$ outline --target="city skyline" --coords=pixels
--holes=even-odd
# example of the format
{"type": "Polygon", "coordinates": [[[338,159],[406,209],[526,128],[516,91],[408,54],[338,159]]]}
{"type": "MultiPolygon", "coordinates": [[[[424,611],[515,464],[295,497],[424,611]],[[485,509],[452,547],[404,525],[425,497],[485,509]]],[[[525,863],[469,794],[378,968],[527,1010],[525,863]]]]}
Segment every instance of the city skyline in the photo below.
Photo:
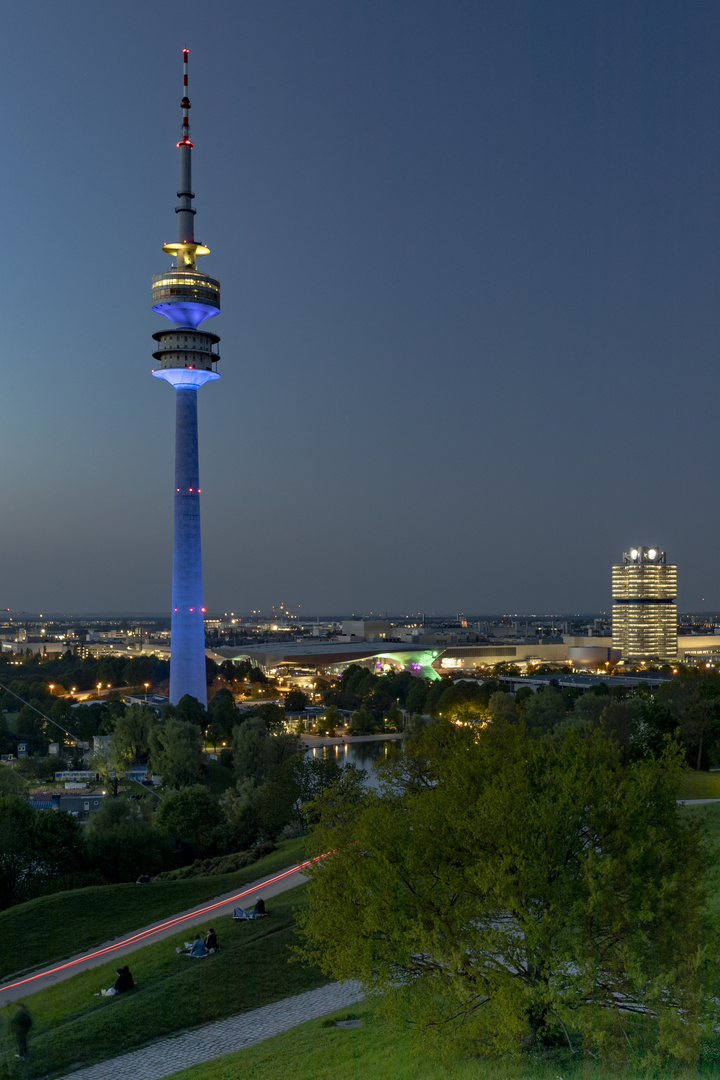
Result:
{"type": "Polygon", "coordinates": [[[720,12],[708,2],[577,5],[393,3],[216,4],[211,17],[186,3],[130,4],[85,19],[86,7],[72,1],[61,10],[33,2],[9,13],[10,50],[4,70],[6,144],[13,148],[4,179],[12,261],[6,267],[5,453],[0,485],[4,517],[0,555],[6,570],[0,605],[18,610],[159,612],[168,609],[172,418],[160,388],[147,387],[148,336],[158,329],[143,284],[156,269],[156,242],[174,184],[177,50],[190,48],[198,87],[192,115],[203,138],[195,162],[204,236],[213,238],[213,270],[233,300],[223,316],[225,379],[211,406],[199,407],[203,454],[205,606],[253,609],[275,596],[313,610],[609,611],[608,565],[632,542],[659,541],[680,567],[679,609],[720,611],[720,567],[714,553],[720,514],[713,497],[716,469],[712,440],[720,339],[720,127],[714,104],[720,89],[720,12]]]}

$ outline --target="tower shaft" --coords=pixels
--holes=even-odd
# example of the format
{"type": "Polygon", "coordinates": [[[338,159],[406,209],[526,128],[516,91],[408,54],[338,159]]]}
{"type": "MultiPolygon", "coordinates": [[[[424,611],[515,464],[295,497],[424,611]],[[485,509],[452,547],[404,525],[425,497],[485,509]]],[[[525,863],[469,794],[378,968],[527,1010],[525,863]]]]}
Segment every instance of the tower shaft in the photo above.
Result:
{"type": "Polygon", "coordinates": [[[176,704],[184,695],[190,694],[206,705],[206,690],[200,511],[197,400],[197,387],[176,385],[175,479],[172,590],[170,700],[176,704]]]}

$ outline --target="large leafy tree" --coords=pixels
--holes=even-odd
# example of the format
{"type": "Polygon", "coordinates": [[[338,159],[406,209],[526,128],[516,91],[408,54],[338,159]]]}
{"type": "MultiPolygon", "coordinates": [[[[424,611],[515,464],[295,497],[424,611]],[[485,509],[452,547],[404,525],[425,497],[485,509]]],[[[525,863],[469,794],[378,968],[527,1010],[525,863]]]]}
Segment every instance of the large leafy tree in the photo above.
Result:
{"type": "Polygon", "coordinates": [[[133,881],[140,874],[155,874],[172,864],[172,848],[165,835],[152,825],[150,805],[144,800],[111,799],[105,801],[99,812],[91,815],[85,828],[85,833],[90,863],[108,882],[133,881]]]}
{"type": "Polygon", "coordinates": [[[299,748],[299,740],[296,734],[289,733],[277,735],[270,735],[263,719],[255,715],[233,728],[233,757],[235,774],[239,783],[249,779],[256,785],[264,782],[273,768],[281,765],[295,755],[299,748]]]}
{"type": "Polygon", "coordinates": [[[34,810],[19,795],[0,796],[0,909],[49,890],[53,883],[74,869],[85,866],[85,845],[79,824],[72,816],[62,811],[34,810]]]}
{"type": "Polygon", "coordinates": [[[681,752],[669,743],[661,759],[623,765],[617,743],[600,731],[546,735],[516,723],[493,722],[483,730],[458,728],[441,720],[412,739],[405,754],[386,765],[384,788],[367,794],[360,805],[335,791],[313,803],[319,820],[312,837],[313,854],[331,853],[310,869],[309,907],[301,919],[305,954],[334,978],[356,977],[411,1019],[469,1039],[476,1048],[506,1051],[559,1038],[597,1054],[614,1038],[627,1042],[626,1018],[631,1011],[653,1023],[658,1054],[693,1058],[699,1008],[703,853],[698,823],[676,804],[681,752]]]}
{"type": "Polygon", "coordinates": [[[178,789],[198,783],[202,780],[204,772],[203,743],[201,727],[189,721],[167,717],[164,721],[154,726],[150,733],[150,751],[149,766],[153,773],[161,774],[163,787],[178,789]]]}
{"type": "Polygon", "coordinates": [[[157,816],[157,823],[160,830],[169,836],[191,846],[199,857],[216,853],[217,839],[216,831],[222,820],[222,813],[217,803],[204,785],[192,785],[181,790],[167,794],[161,801],[157,816]]]}
{"type": "Polygon", "coordinates": [[[156,722],[155,712],[150,708],[140,705],[134,705],[125,710],[124,714],[117,719],[112,736],[112,742],[120,755],[124,754],[131,763],[146,757],[149,751],[150,733],[156,722]]]}

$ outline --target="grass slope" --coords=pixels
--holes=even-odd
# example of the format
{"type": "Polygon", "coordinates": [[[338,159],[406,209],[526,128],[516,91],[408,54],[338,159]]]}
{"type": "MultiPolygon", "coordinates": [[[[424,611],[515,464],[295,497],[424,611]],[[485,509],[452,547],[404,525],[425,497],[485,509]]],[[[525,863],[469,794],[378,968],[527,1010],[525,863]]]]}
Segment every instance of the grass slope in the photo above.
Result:
{"type": "MultiPolygon", "coordinates": [[[[34,1019],[28,1061],[20,1064],[17,1076],[26,1078],[42,1076],[112,1058],[158,1038],[251,1009],[319,986],[329,981],[319,971],[289,962],[288,946],[295,941],[293,910],[303,899],[305,886],[300,886],[271,900],[272,915],[260,921],[234,924],[229,915],[213,921],[222,947],[220,953],[200,960],[176,954],[175,947],[190,935],[186,932],[146,947],[126,958],[138,988],[110,999],[93,995],[114,982],[117,960],[72,978],[23,999],[34,1019]]],[[[12,1051],[6,1034],[4,1050],[12,1051]]],[[[12,1013],[12,1006],[2,1012],[6,1017],[12,1013]]]]}
{"type": "Polygon", "coordinates": [[[277,851],[232,874],[140,885],[134,883],[98,886],[40,897],[0,912],[0,942],[23,942],[22,952],[9,948],[0,951],[0,979],[5,980],[17,971],[19,963],[26,970],[83,952],[104,942],[124,935],[241,887],[249,882],[271,874],[302,860],[304,848],[302,837],[279,844],[277,851]]]}
{"type": "Polygon", "coordinates": [[[685,799],[720,798],[720,772],[707,772],[688,770],[683,777],[679,797],[685,799]]]}
{"type": "MultiPolygon", "coordinates": [[[[657,1077],[657,1071],[636,1070],[623,1064],[605,1065],[574,1059],[563,1053],[544,1059],[520,1058],[484,1059],[450,1058],[441,1059],[433,1055],[408,1026],[397,1026],[374,1014],[370,1006],[361,1004],[332,1014],[329,1018],[309,1022],[248,1048],[173,1074],[172,1080],[366,1080],[380,1078],[387,1080],[647,1080],[657,1077]],[[352,1016],[362,1018],[362,1028],[338,1029],[331,1019],[352,1016]]],[[[717,1071],[680,1070],[672,1073],[674,1080],[696,1080],[700,1076],[717,1076],[717,1071]]]]}

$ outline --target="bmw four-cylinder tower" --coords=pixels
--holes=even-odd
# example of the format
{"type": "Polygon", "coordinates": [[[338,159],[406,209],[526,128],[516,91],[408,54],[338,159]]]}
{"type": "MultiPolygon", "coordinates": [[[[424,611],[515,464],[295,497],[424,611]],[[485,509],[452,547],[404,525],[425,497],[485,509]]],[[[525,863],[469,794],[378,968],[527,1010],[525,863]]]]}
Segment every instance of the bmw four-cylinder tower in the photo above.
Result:
{"type": "Polygon", "coordinates": [[[175,479],[171,625],[170,700],[174,705],[187,693],[206,705],[206,688],[200,518],[200,489],[198,454],[197,393],[201,386],[220,377],[216,370],[218,336],[198,328],[206,320],[220,312],[220,282],[196,269],[196,258],[209,254],[209,249],[195,240],[191,161],[193,144],[189,137],[188,52],[185,48],[183,57],[182,137],[177,144],[180,155],[180,173],[177,242],[163,244],[163,251],[174,258],[173,268],[152,278],[152,309],[172,322],[172,327],[153,334],[158,349],[152,354],[159,365],[152,372],[155,377],[166,380],[176,391],[175,479]]]}

